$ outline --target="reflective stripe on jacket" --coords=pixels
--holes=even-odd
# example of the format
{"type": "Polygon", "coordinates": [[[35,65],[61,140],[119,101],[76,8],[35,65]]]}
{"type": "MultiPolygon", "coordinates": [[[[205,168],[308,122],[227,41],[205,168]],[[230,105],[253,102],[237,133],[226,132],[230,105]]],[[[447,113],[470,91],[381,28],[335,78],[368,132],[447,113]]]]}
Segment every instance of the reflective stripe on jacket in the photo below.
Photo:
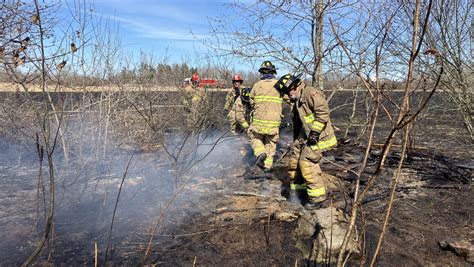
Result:
{"type": "Polygon", "coordinates": [[[184,90],[186,94],[186,98],[190,99],[192,102],[187,104],[198,104],[205,98],[206,90],[203,88],[196,87],[192,85],[187,85],[184,89],[184,90]]]}
{"type": "Polygon", "coordinates": [[[273,87],[277,80],[275,79],[267,79],[256,82],[250,93],[250,102],[253,112],[251,126],[253,130],[260,134],[271,135],[278,134],[281,121],[282,108],[283,100],[278,91],[273,87]]]}
{"type": "Polygon", "coordinates": [[[296,111],[294,119],[299,120],[294,123],[296,133],[295,138],[302,138],[306,139],[310,132],[310,131],[314,131],[320,134],[318,143],[310,147],[314,150],[318,150],[325,151],[337,145],[337,139],[336,139],[330,118],[330,111],[325,97],[322,91],[311,86],[307,86],[301,81],[297,88],[302,90],[300,98],[293,108],[296,111]]]}
{"type": "Polygon", "coordinates": [[[250,112],[246,106],[248,106],[249,105],[245,105],[242,99],[244,87],[239,87],[239,93],[237,96],[236,90],[233,89],[227,94],[226,101],[224,108],[226,110],[234,110],[235,112],[235,120],[240,124],[248,127],[249,119],[249,114],[250,112]]]}

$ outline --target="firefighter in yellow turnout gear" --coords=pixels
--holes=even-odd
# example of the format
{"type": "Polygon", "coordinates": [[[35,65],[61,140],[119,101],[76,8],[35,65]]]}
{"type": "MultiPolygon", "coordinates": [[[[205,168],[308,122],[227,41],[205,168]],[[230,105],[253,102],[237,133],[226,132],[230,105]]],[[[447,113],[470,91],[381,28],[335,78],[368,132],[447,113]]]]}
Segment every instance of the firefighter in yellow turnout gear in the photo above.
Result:
{"type": "Polygon", "coordinates": [[[193,74],[191,79],[191,83],[185,86],[184,90],[185,94],[185,99],[183,103],[187,107],[192,109],[196,109],[201,103],[201,102],[205,96],[205,92],[206,93],[204,88],[200,88],[198,87],[199,83],[199,76],[197,73],[193,74]]]}
{"type": "Polygon", "coordinates": [[[276,67],[269,61],[264,61],[259,70],[261,74],[261,80],[255,83],[250,93],[250,104],[252,108],[252,117],[249,132],[250,143],[256,158],[256,166],[264,170],[269,170],[272,166],[278,140],[279,140],[279,129],[281,122],[282,107],[283,101],[281,94],[273,87],[277,81],[274,75],[276,74],[276,67]]]}
{"type": "Polygon", "coordinates": [[[242,86],[243,80],[239,74],[235,74],[232,79],[233,86],[233,90],[228,93],[226,99],[226,103],[224,109],[229,111],[227,117],[229,121],[231,126],[230,131],[235,134],[238,130],[242,131],[246,131],[249,127],[250,117],[250,101],[249,103],[250,88],[245,88],[242,86]]]}
{"type": "Polygon", "coordinates": [[[206,97],[206,92],[205,88],[199,88],[199,75],[197,73],[193,74],[190,83],[184,88],[183,95],[182,103],[184,107],[187,112],[186,121],[186,127],[193,129],[201,127],[205,120],[205,115],[208,111],[208,105],[206,97]]]}
{"type": "Polygon", "coordinates": [[[325,185],[321,175],[322,173],[319,163],[322,158],[322,152],[329,150],[338,144],[334,132],[330,118],[330,111],[324,95],[322,91],[313,87],[305,85],[298,76],[288,74],[281,77],[274,86],[283,94],[287,94],[290,98],[290,102],[294,103],[293,107],[294,139],[290,159],[288,172],[290,180],[290,187],[292,191],[302,190],[306,190],[308,195],[308,208],[319,207],[321,203],[325,201],[327,193],[325,185]]]}

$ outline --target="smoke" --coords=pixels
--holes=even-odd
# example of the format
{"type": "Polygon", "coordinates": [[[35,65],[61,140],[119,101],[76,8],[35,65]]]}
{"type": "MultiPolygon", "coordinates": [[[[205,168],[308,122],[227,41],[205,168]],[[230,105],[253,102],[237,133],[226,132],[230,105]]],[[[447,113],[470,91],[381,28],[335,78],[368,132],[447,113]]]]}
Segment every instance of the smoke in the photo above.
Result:
{"type": "MultiPolygon", "coordinates": [[[[81,115],[65,120],[65,133],[64,138],[67,142],[67,150],[58,145],[54,156],[56,179],[56,193],[54,231],[52,247],[56,248],[52,254],[54,261],[74,264],[93,261],[92,250],[96,242],[102,252],[105,248],[114,208],[120,186],[123,180],[122,190],[118,204],[112,234],[112,244],[115,248],[115,255],[133,251],[138,259],[143,252],[137,248],[140,242],[144,245],[149,226],[156,221],[163,209],[180,187],[184,186],[167,210],[159,228],[161,233],[173,231],[195,214],[209,212],[209,199],[218,193],[222,194],[226,189],[226,180],[232,176],[241,175],[245,170],[249,156],[249,147],[244,137],[230,136],[220,130],[212,130],[187,138],[185,146],[187,152],[174,160],[160,147],[140,150],[138,144],[124,146],[125,140],[120,139],[121,135],[116,135],[112,125],[105,138],[104,122],[93,115],[81,115]],[[125,175],[126,166],[132,156],[130,167],[125,175]]],[[[0,208],[0,235],[6,239],[0,246],[0,262],[7,264],[18,264],[29,254],[44,229],[45,213],[49,202],[48,187],[48,170],[43,166],[40,180],[36,146],[33,141],[19,143],[2,136],[0,142],[3,153],[0,158],[1,180],[4,185],[0,190],[1,201],[0,208]]],[[[163,143],[168,145],[179,143],[181,137],[179,133],[170,133],[163,143]]],[[[167,241],[156,239],[157,243],[167,241]]]]}

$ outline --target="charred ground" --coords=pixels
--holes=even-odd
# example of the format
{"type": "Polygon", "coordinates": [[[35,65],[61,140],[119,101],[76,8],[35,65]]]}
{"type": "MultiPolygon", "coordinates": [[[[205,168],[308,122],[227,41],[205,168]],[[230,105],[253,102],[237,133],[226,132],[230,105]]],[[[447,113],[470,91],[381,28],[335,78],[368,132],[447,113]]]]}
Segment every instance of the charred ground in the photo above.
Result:
{"type": "MultiPolygon", "coordinates": [[[[244,137],[227,136],[211,155],[180,178],[188,183],[161,217],[160,215],[176,189],[173,171],[159,147],[153,145],[153,138],[136,128],[138,118],[128,114],[129,122],[120,113],[116,113],[112,123],[123,126],[113,128],[114,137],[107,148],[106,156],[100,159],[94,153],[94,147],[89,147],[76,140],[75,153],[59,176],[58,201],[53,239],[39,259],[39,263],[92,264],[95,256],[94,245],[98,244],[99,256],[102,263],[114,204],[127,160],[134,154],[134,163],[125,181],[112,234],[112,245],[107,262],[114,265],[141,264],[149,235],[150,225],[160,219],[160,224],[154,235],[147,262],[168,265],[227,265],[250,266],[274,265],[281,266],[309,264],[298,244],[306,241],[295,239],[294,231],[297,219],[304,211],[300,205],[287,202],[280,194],[286,166],[284,156],[274,174],[276,179],[244,179],[245,167],[253,160],[244,137]],[[130,127],[137,130],[126,135],[130,127]]],[[[468,266],[467,262],[453,253],[439,249],[438,242],[450,238],[474,239],[472,217],[474,202],[472,187],[472,145],[464,137],[462,126],[455,111],[450,109],[441,96],[437,95],[417,124],[415,134],[415,150],[410,152],[404,166],[391,221],[378,264],[392,266],[417,266],[421,265],[468,266]]],[[[25,106],[30,103],[20,96],[10,93],[2,96],[3,102],[25,111],[3,117],[1,171],[1,211],[0,231],[5,240],[1,248],[0,261],[4,265],[19,264],[30,252],[43,227],[43,198],[38,185],[38,163],[32,136],[22,135],[29,126],[20,124],[20,118],[29,116],[25,106]]],[[[390,188],[390,178],[399,156],[396,148],[389,157],[387,170],[364,202],[358,229],[364,248],[350,259],[354,265],[371,256],[377,241],[390,188]]],[[[328,155],[331,160],[348,169],[356,168],[362,158],[364,138],[356,140],[358,130],[365,123],[364,103],[361,102],[349,136],[353,138],[328,155]]],[[[347,211],[351,203],[342,201],[350,198],[353,187],[353,178],[348,171],[327,162],[321,166],[327,173],[340,179],[342,185],[332,193],[337,206],[347,211]]],[[[337,93],[330,105],[337,108],[332,112],[340,140],[349,121],[350,105],[343,106],[352,93],[337,93]]],[[[172,113],[179,114],[179,100],[171,94],[154,92],[157,103],[169,105],[165,112],[162,107],[156,107],[155,116],[172,113]]],[[[57,95],[57,101],[67,102],[72,107],[79,101],[93,101],[102,95],[71,94],[57,95]]],[[[367,170],[363,178],[369,177],[380,152],[380,146],[376,145],[372,148],[367,170]]],[[[283,156],[286,145],[290,140],[291,128],[285,128],[279,155],[283,156]]],[[[377,131],[377,143],[382,143],[388,124],[386,118],[377,131]]],[[[214,102],[222,104],[225,93],[216,93],[214,102]]],[[[92,132],[85,131],[82,137],[88,145],[92,132]]],[[[223,128],[216,125],[210,134],[219,135],[223,128]]],[[[124,110],[130,103],[125,101],[119,104],[124,110]]],[[[70,129],[77,133],[77,125],[71,123],[70,129]]],[[[140,99],[150,99],[149,95],[136,95],[140,99]]],[[[177,125],[182,118],[173,115],[177,125]]],[[[34,101],[41,102],[41,94],[34,101]]],[[[97,121],[87,120],[91,124],[97,121]]]]}

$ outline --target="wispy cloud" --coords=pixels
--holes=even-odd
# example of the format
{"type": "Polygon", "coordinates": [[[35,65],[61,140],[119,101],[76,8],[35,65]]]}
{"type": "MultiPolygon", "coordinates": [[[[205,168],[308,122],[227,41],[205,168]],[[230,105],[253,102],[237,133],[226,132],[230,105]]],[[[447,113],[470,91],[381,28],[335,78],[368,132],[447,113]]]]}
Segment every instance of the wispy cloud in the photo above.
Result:
{"type": "Polygon", "coordinates": [[[107,6],[114,1],[110,0],[101,0],[97,3],[108,7],[106,9],[101,8],[95,14],[120,22],[122,28],[128,32],[137,34],[137,37],[178,41],[193,41],[196,37],[200,39],[208,37],[204,33],[207,29],[201,17],[200,21],[194,14],[194,17],[186,5],[148,3],[127,1],[120,2],[119,6],[107,6]]]}
{"type": "Polygon", "coordinates": [[[119,28],[125,50],[123,51],[130,52],[145,51],[155,53],[165,53],[171,57],[174,61],[178,62],[184,57],[191,57],[198,51],[201,53],[206,53],[207,49],[201,42],[195,40],[197,39],[201,40],[210,37],[208,33],[208,18],[223,13],[223,0],[195,0],[191,1],[177,0],[95,0],[91,12],[95,16],[113,21],[117,23],[119,28]]]}
{"type": "Polygon", "coordinates": [[[120,1],[112,0],[96,0],[98,7],[103,10],[114,11],[119,13],[128,17],[137,17],[162,21],[167,21],[171,23],[189,24],[202,23],[207,14],[212,14],[216,6],[216,1],[155,1],[133,0],[124,0],[120,1]]]}
{"type": "MultiPolygon", "coordinates": [[[[111,16],[110,18],[115,20],[119,22],[123,28],[129,31],[136,33],[138,37],[179,41],[193,41],[194,37],[190,33],[190,29],[182,27],[176,28],[161,24],[148,21],[144,21],[129,19],[121,17],[120,18],[111,16]]],[[[198,37],[206,37],[201,35],[198,37]]]]}

